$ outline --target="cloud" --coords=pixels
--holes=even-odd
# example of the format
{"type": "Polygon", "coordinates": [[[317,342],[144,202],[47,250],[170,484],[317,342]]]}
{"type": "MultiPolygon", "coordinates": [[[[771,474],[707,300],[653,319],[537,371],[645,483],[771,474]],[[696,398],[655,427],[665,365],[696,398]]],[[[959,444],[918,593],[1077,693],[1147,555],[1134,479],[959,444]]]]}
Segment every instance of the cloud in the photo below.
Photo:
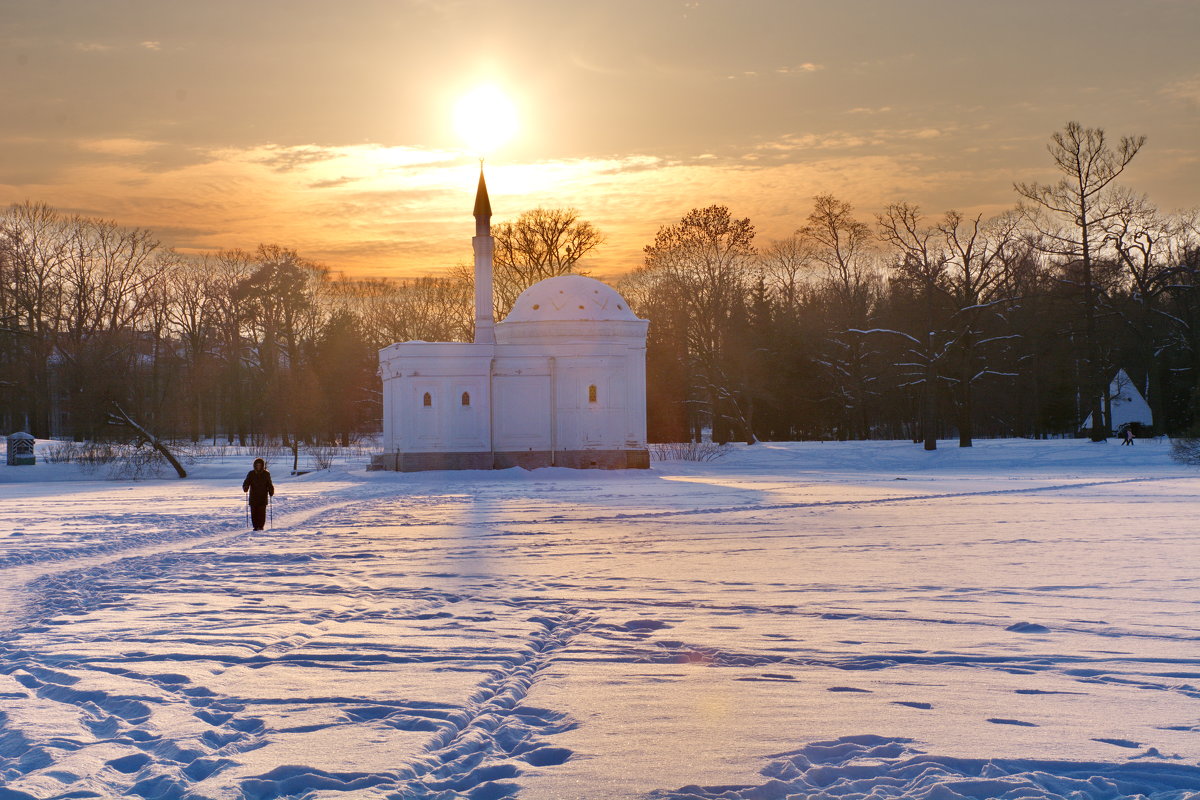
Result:
{"type": "Polygon", "coordinates": [[[761,143],[755,147],[759,151],[782,153],[790,153],[795,151],[814,150],[855,149],[880,142],[862,134],[846,132],[830,132],[821,134],[812,133],[806,134],[788,134],[773,140],[761,143]]]}
{"type": "Polygon", "coordinates": [[[1169,84],[1161,90],[1161,94],[1169,98],[1193,107],[1200,106],[1200,75],[1179,80],[1169,84]]]}
{"type": "Polygon", "coordinates": [[[126,138],[105,139],[81,140],[77,144],[82,151],[100,154],[120,156],[140,156],[162,144],[158,142],[126,138]]]}
{"type": "Polygon", "coordinates": [[[627,66],[618,66],[598,63],[592,59],[578,52],[570,54],[569,63],[573,66],[583,71],[599,75],[610,76],[623,76],[628,74],[629,70],[627,66]]]}
{"type": "MultiPolygon", "coordinates": [[[[104,54],[126,51],[135,46],[131,43],[115,44],[91,41],[79,41],[70,45],[74,50],[87,53],[104,54]]],[[[136,47],[156,52],[162,49],[161,41],[146,40],[137,43],[136,47]]]]}
{"type": "Polygon", "coordinates": [[[947,133],[948,129],[930,128],[878,128],[861,131],[832,131],[820,133],[789,134],[758,144],[755,148],[760,157],[771,155],[790,158],[791,154],[809,151],[851,150],[867,148],[891,150],[901,146],[909,147],[914,140],[921,141],[941,138],[947,133]]]}
{"type": "Polygon", "coordinates": [[[767,73],[754,70],[748,70],[738,73],[726,75],[727,80],[751,79],[768,76],[772,74],[779,75],[802,75],[824,70],[824,65],[808,62],[796,65],[779,67],[767,73]]]}
{"type": "Polygon", "coordinates": [[[792,66],[787,66],[776,69],[775,72],[779,74],[790,75],[811,73],[819,71],[824,69],[824,65],[817,64],[810,62],[807,62],[792,66]]]}
{"type": "Polygon", "coordinates": [[[320,189],[335,188],[353,183],[358,179],[345,176],[340,176],[342,177],[320,180],[311,183],[307,186],[312,189],[320,189]]]}
{"type": "Polygon", "coordinates": [[[325,148],[314,146],[292,147],[272,146],[265,147],[266,153],[258,159],[257,163],[263,164],[275,172],[288,173],[303,167],[336,158],[336,152],[331,148],[325,148]]]}

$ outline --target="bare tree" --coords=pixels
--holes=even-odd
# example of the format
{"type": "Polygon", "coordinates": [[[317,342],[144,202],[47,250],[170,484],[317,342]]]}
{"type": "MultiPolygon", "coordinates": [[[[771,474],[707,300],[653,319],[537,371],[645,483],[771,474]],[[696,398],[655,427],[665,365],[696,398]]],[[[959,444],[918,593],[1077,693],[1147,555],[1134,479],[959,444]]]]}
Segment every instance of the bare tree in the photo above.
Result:
{"type": "Polygon", "coordinates": [[[51,429],[51,362],[56,346],[62,312],[63,297],[62,276],[68,243],[63,218],[48,205],[28,203],[11,206],[0,221],[0,234],[11,270],[13,327],[22,333],[23,354],[18,402],[32,434],[40,438],[49,436],[51,429]]]}
{"type": "Polygon", "coordinates": [[[238,443],[245,446],[250,429],[250,414],[247,401],[249,393],[247,377],[249,356],[243,329],[248,314],[239,297],[239,289],[255,270],[255,262],[252,255],[242,250],[233,249],[218,252],[209,263],[214,271],[214,282],[209,286],[211,307],[222,366],[220,372],[224,393],[218,405],[224,414],[214,421],[214,431],[223,428],[230,443],[237,437],[238,443]]]}
{"type": "Polygon", "coordinates": [[[1145,136],[1122,137],[1114,150],[1101,128],[1085,128],[1072,120],[1062,130],[1053,134],[1048,149],[1057,169],[1064,176],[1055,184],[1017,183],[1013,186],[1021,196],[1035,204],[1036,208],[1049,213],[1049,221],[1042,214],[1030,213],[1029,218],[1043,236],[1049,251],[1070,261],[1079,260],[1081,267],[1081,291],[1083,304],[1085,349],[1082,392],[1088,400],[1092,418],[1091,441],[1104,441],[1107,436],[1101,414],[1101,398],[1107,382],[1101,361],[1097,325],[1097,292],[1093,273],[1094,261],[1105,239],[1105,225],[1116,212],[1107,190],[1145,143],[1145,136]]]}
{"type": "Polygon", "coordinates": [[[784,308],[794,312],[798,304],[803,288],[811,282],[813,273],[819,263],[815,255],[812,241],[796,233],[785,239],[772,241],[761,253],[760,260],[763,277],[772,294],[784,308]]]}
{"type": "Polygon", "coordinates": [[[653,244],[646,246],[644,270],[654,274],[686,310],[688,351],[709,410],[713,417],[714,435],[719,438],[728,424],[737,427],[747,443],[754,443],[752,398],[744,386],[735,385],[725,357],[730,318],[742,307],[757,266],[753,241],[756,231],[748,218],[735,219],[726,206],[715,205],[702,209],[692,209],[676,225],[660,227],[653,244]]]}
{"type": "Polygon", "coordinates": [[[450,277],[421,277],[405,279],[375,279],[338,282],[347,301],[347,308],[362,320],[364,332],[377,349],[398,342],[417,340],[430,341],[471,341],[473,320],[473,285],[470,279],[472,269],[459,266],[450,277]]]}
{"type": "Polygon", "coordinates": [[[326,308],[322,302],[329,277],[328,269],[301,258],[294,250],[274,245],[260,245],[254,255],[254,272],[238,285],[235,296],[245,309],[245,330],[248,335],[261,390],[279,396],[278,413],[268,416],[260,410],[256,416],[264,433],[273,434],[295,437],[300,429],[310,430],[314,427],[310,418],[315,411],[314,379],[309,370],[309,355],[324,318],[326,308]]]}
{"type": "Polygon", "coordinates": [[[496,318],[501,320],[508,314],[520,293],[533,284],[550,277],[577,272],[579,262],[603,243],[604,237],[591,223],[580,218],[579,212],[574,208],[558,209],[537,208],[522,213],[514,222],[501,223],[494,227],[494,301],[496,318]]]}
{"type": "Polygon", "coordinates": [[[141,347],[139,335],[165,267],[153,257],[160,245],[149,230],[121,228],[111,221],[74,217],[67,221],[65,231],[67,238],[66,256],[62,262],[63,314],[56,346],[67,391],[70,426],[75,437],[95,436],[105,421],[100,407],[126,394],[130,368],[141,347]]]}
{"type": "Polygon", "coordinates": [[[112,405],[116,412],[108,412],[108,420],[110,424],[126,426],[134,431],[137,435],[137,443],[139,447],[143,442],[151,445],[173,468],[181,479],[186,478],[187,474],[186,470],[164,442],[133,419],[115,400],[112,405]]]}
{"type": "Polygon", "coordinates": [[[949,321],[950,353],[955,364],[947,379],[952,383],[957,400],[960,447],[972,447],[974,423],[975,383],[991,376],[1013,377],[1011,373],[994,369],[982,355],[992,346],[1015,338],[1006,325],[999,329],[993,323],[1000,319],[999,312],[1017,299],[1010,276],[1011,269],[1025,257],[1019,215],[1011,212],[983,221],[981,214],[969,219],[954,210],[947,212],[938,229],[944,238],[947,258],[944,284],[953,312],[949,321]]]}
{"type": "Polygon", "coordinates": [[[937,449],[937,394],[940,365],[948,350],[942,329],[945,325],[942,298],[946,292],[946,273],[949,257],[936,227],[926,225],[917,206],[905,203],[890,204],[878,218],[881,239],[895,250],[898,257],[893,266],[900,280],[912,287],[923,311],[918,331],[913,334],[898,331],[874,329],[864,332],[884,332],[901,336],[910,341],[913,346],[907,351],[916,361],[900,364],[901,369],[917,370],[909,382],[921,386],[921,428],[925,450],[930,451],[937,449]]]}
{"type": "Polygon", "coordinates": [[[212,350],[218,342],[218,320],[221,286],[217,264],[212,256],[190,259],[173,254],[166,280],[169,303],[167,309],[171,329],[180,342],[187,372],[188,394],[187,422],[192,440],[197,442],[203,433],[205,401],[207,396],[204,376],[213,361],[212,350]]]}
{"type": "MultiPolygon", "coordinates": [[[[1164,323],[1172,321],[1171,315],[1162,313],[1161,298],[1168,290],[1175,271],[1172,261],[1172,246],[1180,232],[1179,221],[1162,214],[1144,196],[1119,190],[1113,193],[1114,214],[1105,223],[1106,242],[1115,254],[1117,262],[1123,269],[1122,281],[1128,302],[1119,304],[1115,307],[1129,334],[1136,343],[1137,360],[1144,368],[1139,389],[1151,407],[1154,418],[1161,421],[1163,408],[1158,354],[1167,346],[1168,338],[1164,323]]],[[[1109,399],[1106,391],[1105,398],[1106,414],[1109,399]]]]}
{"type": "Polygon", "coordinates": [[[828,351],[822,361],[828,373],[837,396],[835,400],[843,410],[845,421],[838,434],[842,438],[869,438],[871,429],[869,404],[874,380],[868,363],[873,354],[863,337],[849,332],[868,328],[880,291],[870,227],[855,218],[851,204],[828,194],[814,196],[814,208],[798,233],[809,245],[814,259],[823,268],[825,275],[822,288],[828,299],[828,351]]]}

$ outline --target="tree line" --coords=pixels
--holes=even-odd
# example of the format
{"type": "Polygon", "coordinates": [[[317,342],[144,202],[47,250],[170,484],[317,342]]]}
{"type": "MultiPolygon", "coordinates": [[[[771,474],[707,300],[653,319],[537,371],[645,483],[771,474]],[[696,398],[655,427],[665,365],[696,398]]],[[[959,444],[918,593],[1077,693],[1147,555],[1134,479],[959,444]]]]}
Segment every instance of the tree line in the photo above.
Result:
{"type": "Polygon", "coordinates": [[[737,219],[724,205],[692,210],[675,225],[663,227],[645,251],[645,262],[620,284],[633,306],[650,319],[651,428],[665,440],[694,438],[702,426],[711,426],[714,440],[911,438],[934,450],[938,438],[955,435],[964,447],[976,436],[1044,436],[1076,433],[1090,414],[1089,437],[1101,441],[1111,427],[1110,383],[1118,367],[1126,370],[1151,406],[1157,430],[1180,433],[1199,417],[1200,219],[1196,212],[1164,214],[1146,197],[1116,183],[1145,141],[1139,136],[1110,141],[1101,130],[1068,123],[1047,146],[1060,180],[1014,185],[1021,203],[991,219],[950,210],[933,215],[906,201],[889,204],[869,222],[857,217],[849,202],[824,193],[813,198],[813,210],[790,238],[758,246],[750,219],[737,219]]]}
{"type": "MultiPolygon", "coordinates": [[[[443,277],[359,279],[338,274],[279,244],[192,257],[161,246],[150,230],[123,228],[110,221],[60,213],[45,204],[26,203],[0,211],[0,425],[4,431],[27,430],[36,436],[96,440],[116,435],[109,423],[116,403],[160,436],[197,441],[345,443],[380,426],[381,395],[377,374],[377,350],[399,340],[469,341],[473,334],[472,267],[458,264],[443,277]]],[[[540,279],[569,271],[603,240],[598,231],[574,211],[537,209],[496,227],[496,312],[501,319],[523,289],[540,279]]]]}
{"type": "MultiPolygon", "coordinates": [[[[649,435],[652,441],[695,440],[707,428],[715,440],[909,438],[931,447],[951,434],[967,447],[975,436],[1043,436],[1075,433],[1090,413],[1094,440],[1108,433],[1108,383],[1117,368],[1125,368],[1152,407],[1157,429],[1179,433],[1200,419],[1200,221],[1195,213],[1166,213],[1116,181],[1144,143],[1137,137],[1111,142],[1102,131],[1070,123],[1049,142],[1058,182],[1015,185],[1021,204],[990,219],[953,210],[935,213],[898,201],[866,220],[846,200],[820,193],[791,237],[762,243],[752,222],[719,205],[693,209],[661,229],[617,287],[650,326],[647,350],[649,435]]],[[[376,350],[398,340],[469,341],[472,335],[472,269],[460,264],[442,276],[399,280],[347,278],[278,244],[191,257],[160,246],[152,233],[25,202],[0,214],[0,425],[44,436],[102,439],[113,402],[161,436],[241,442],[347,442],[381,424],[376,350]]],[[[574,209],[536,209],[495,227],[495,312],[501,320],[522,290],[543,278],[579,271],[605,237],[574,209]]]]}

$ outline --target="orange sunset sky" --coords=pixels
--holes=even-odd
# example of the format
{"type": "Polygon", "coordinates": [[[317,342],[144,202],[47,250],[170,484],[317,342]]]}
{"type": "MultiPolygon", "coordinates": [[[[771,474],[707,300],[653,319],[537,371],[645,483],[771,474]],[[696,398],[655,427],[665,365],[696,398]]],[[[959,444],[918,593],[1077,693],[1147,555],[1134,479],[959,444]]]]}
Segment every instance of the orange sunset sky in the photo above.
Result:
{"type": "Polygon", "coordinates": [[[497,221],[537,206],[574,206],[606,234],[607,242],[584,267],[603,278],[633,269],[659,226],[675,222],[692,207],[721,203],[757,223],[761,242],[790,234],[808,214],[812,195],[828,191],[854,203],[865,220],[888,202],[906,200],[934,214],[951,208],[992,213],[1016,204],[1013,180],[1054,180],[1045,142],[1068,120],[1149,139],[1123,180],[1166,210],[1200,206],[1200,5],[1192,0],[888,1],[863,2],[619,0],[404,1],[0,0],[0,202],[44,201],[58,208],[152,229],[164,243],[190,253],[275,242],[351,275],[434,274],[470,258],[471,212],[478,163],[454,129],[455,102],[480,83],[498,86],[515,105],[519,128],[510,141],[488,157],[488,181],[497,221]]]}

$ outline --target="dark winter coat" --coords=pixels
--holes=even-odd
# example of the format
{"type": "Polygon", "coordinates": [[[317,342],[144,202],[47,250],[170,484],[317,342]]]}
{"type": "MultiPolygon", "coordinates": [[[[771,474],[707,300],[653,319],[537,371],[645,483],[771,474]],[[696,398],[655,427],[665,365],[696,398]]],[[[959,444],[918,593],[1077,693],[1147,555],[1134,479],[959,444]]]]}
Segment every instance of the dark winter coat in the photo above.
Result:
{"type": "Polygon", "coordinates": [[[269,497],[274,495],[274,488],[269,471],[264,469],[260,472],[252,469],[247,475],[243,483],[243,491],[249,493],[249,505],[254,506],[266,506],[269,502],[269,497]]]}

